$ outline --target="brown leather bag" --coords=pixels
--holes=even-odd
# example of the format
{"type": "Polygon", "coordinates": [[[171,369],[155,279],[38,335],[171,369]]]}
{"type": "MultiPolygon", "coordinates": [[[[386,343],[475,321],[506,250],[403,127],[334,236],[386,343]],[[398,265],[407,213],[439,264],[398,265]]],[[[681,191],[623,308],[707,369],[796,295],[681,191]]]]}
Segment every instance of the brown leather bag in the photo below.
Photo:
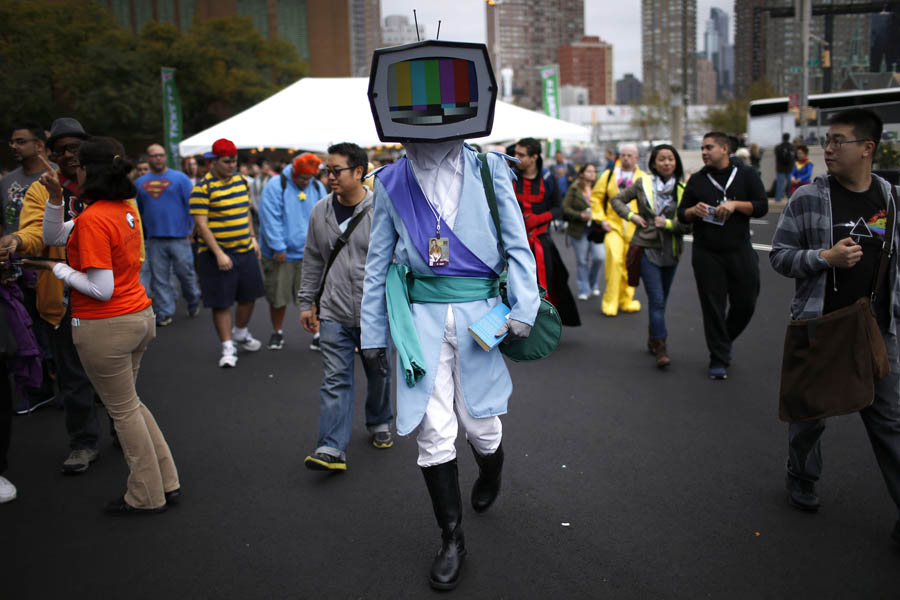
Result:
{"type": "Polygon", "coordinates": [[[628,286],[637,287],[640,281],[640,270],[643,251],[643,247],[630,244],[626,254],[625,265],[626,263],[627,279],[628,286]]]}
{"type": "Polygon", "coordinates": [[[887,230],[891,236],[883,245],[877,273],[870,296],[861,298],[851,305],[815,319],[793,320],[788,325],[785,337],[781,376],[779,418],[784,421],[795,422],[825,418],[860,411],[873,403],[875,382],[890,373],[890,365],[885,344],[874,314],[874,306],[877,293],[881,289],[891,259],[896,213],[896,201],[888,208],[887,230]]]}

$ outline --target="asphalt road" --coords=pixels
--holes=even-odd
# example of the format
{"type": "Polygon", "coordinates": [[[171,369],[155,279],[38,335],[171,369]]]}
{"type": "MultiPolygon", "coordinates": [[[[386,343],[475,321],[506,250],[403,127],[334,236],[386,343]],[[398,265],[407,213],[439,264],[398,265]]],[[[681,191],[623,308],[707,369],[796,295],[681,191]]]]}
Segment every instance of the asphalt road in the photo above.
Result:
{"type": "MultiPolygon", "coordinates": [[[[645,350],[647,312],[603,318],[598,299],[579,304],[584,326],[566,330],[559,350],[544,362],[510,365],[516,388],[503,426],[507,459],[501,497],[484,516],[467,509],[463,518],[469,553],[456,598],[896,598],[900,592],[900,550],[888,540],[897,512],[887,493],[858,416],[833,418],[824,439],[825,473],[819,487],[823,505],[818,515],[803,514],[788,506],[783,487],[786,428],[776,417],[782,340],[793,283],[774,273],[761,249],[762,291],[753,321],[736,344],[728,381],[708,381],[700,311],[688,255],[681,263],[670,298],[668,320],[672,367],[660,373],[645,350]]],[[[58,469],[67,452],[62,413],[48,408],[15,420],[9,477],[19,488],[19,499],[0,508],[1,598],[431,598],[425,575],[440,539],[416,459],[415,439],[401,438],[391,450],[377,450],[369,446],[359,402],[346,475],[307,472],[302,463],[315,446],[321,366],[292,312],[284,351],[242,354],[236,370],[217,369],[218,347],[207,310],[191,321],[180,311],[175,324],[161,331],[144,360],[138,391],[156,416],[173,449],[184,491],[183,502],[162,515],[121,520],[102,515],[102,504],[124,491],[125,462],[105,434],[99,460],[83,476],[63,477],[58,469]]],[[[462,486],[466,497],[475,476],[475,464],[463,440],[458,440],[462,486]]],[[[252,323],[253,332],[265,342],[269,333],[266,305],[259,301],[252,323]]],[[[752,226],[756,243],[769,244],[777,213],[752,226]]],[[[571,265],[571,251],[558,236],[562,254],[571,265]]]]}

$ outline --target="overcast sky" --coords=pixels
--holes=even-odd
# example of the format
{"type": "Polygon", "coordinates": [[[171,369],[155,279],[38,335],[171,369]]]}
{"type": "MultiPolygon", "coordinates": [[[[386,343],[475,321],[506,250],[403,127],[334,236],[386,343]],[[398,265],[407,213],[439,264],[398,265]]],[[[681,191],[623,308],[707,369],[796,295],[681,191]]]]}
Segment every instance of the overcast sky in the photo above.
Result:
{"type": "MultiPolygon", "coordinates": [[[[587,35],[596,35],[613,45],[614,59],[614,78],[619,79],[626,73],[633,73],[641,80],[641,39],[640,2],[636,0],[585,0],[585,27],[587,35]]],[[[485,0],[455,0],[447,1],[425,0],[382,0],[382,17],[394,14],[408,15],[412,21],[412,10],[416,9],[420,24],[424,25],[427,37],[433,38],[436,32],[438,19],[442,20],[440,38],[461,41],[486,42],[485,25],[485,0]]],[[[733,44],[733,0],[698,0],[697,50],[702,50],[702,37],[711,7],[717,7],[725,11],[732,19],[730,23],[731,31],[729,41],[733,44]]]]}

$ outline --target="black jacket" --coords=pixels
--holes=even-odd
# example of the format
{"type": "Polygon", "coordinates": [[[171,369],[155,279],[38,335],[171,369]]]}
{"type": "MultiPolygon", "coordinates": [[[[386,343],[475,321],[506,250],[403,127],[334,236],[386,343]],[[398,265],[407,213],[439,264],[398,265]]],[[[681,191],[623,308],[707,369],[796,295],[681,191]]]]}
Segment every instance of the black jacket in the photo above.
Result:
{"type": "MultiPolygon", "coordinates": [[[[731,165],[722,170],[707,166],[696,173],[688,180],[682,201],[677,210],[678,220],[686,224],[685,211],[699,203],[703,202],[711,206],[718,206],[723,200],[723,194],[709,181],[708,174],[713,176],[723,188],[733,167],[737,167],[738,171],[734,180],[727,190],[727,200],[750,201],[753,205],[752,219],[762,217],[768,212],[768,202],[763,184],[757,172],[739,160],[732,160],[731,165]]],[[[707,223],[699,219],[693,220],[694,243],[708,249],[714,250],[731,251],[750,243],[749,217],[735,210],[723,225],[707,223]]]]}

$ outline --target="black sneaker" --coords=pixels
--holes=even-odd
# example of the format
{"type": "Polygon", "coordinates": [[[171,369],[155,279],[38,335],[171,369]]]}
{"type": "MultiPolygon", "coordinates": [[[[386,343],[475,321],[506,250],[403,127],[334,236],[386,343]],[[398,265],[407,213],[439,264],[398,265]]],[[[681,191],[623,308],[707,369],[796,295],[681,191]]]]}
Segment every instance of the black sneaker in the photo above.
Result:
{"type": "Polygon", "coordinates": [[[273,350],[279,350],[283,348],[284,342],[284,338],[283,334],[274,331],[269,340],[268,345],[268,349],[273,350]]]}
{"type": "Polygon", "coordinates": [[[173,320],[172,316],[163,315],[157,318],[156,325],[158,327],[165,327],[172,324],[173,320]]]}
{"type": "Polygon", "coordinates": [[[304,464],[309,469],[323,471],[346,471],[347,468],[345,460],[339,457],[324,453],[319,452],[305,458],[304,464]]]}
{"type": "Polygon", "coordinates": [[[193,318],[197,316],[199,312],[200,308],[199,304],[197,305],[192,306],[194,307],[188,307],[187,311],[187,315],[189,318],[193,318]]]}
{"type": "Polygon", "coordinates": [[[820,506],[820,500],[816,493],[814,482],[803,480],[793,476],[788,473],[785,481],[789,503],[796,508],[810,512],[814,512],[818,510],[820,506]]]}
{"type": "Polygon", "coordinates": [[[319,334],[316,334],[313,338],[309,346],[310,350],[316,351],[320,351],[320,338],[319,334]]]}

